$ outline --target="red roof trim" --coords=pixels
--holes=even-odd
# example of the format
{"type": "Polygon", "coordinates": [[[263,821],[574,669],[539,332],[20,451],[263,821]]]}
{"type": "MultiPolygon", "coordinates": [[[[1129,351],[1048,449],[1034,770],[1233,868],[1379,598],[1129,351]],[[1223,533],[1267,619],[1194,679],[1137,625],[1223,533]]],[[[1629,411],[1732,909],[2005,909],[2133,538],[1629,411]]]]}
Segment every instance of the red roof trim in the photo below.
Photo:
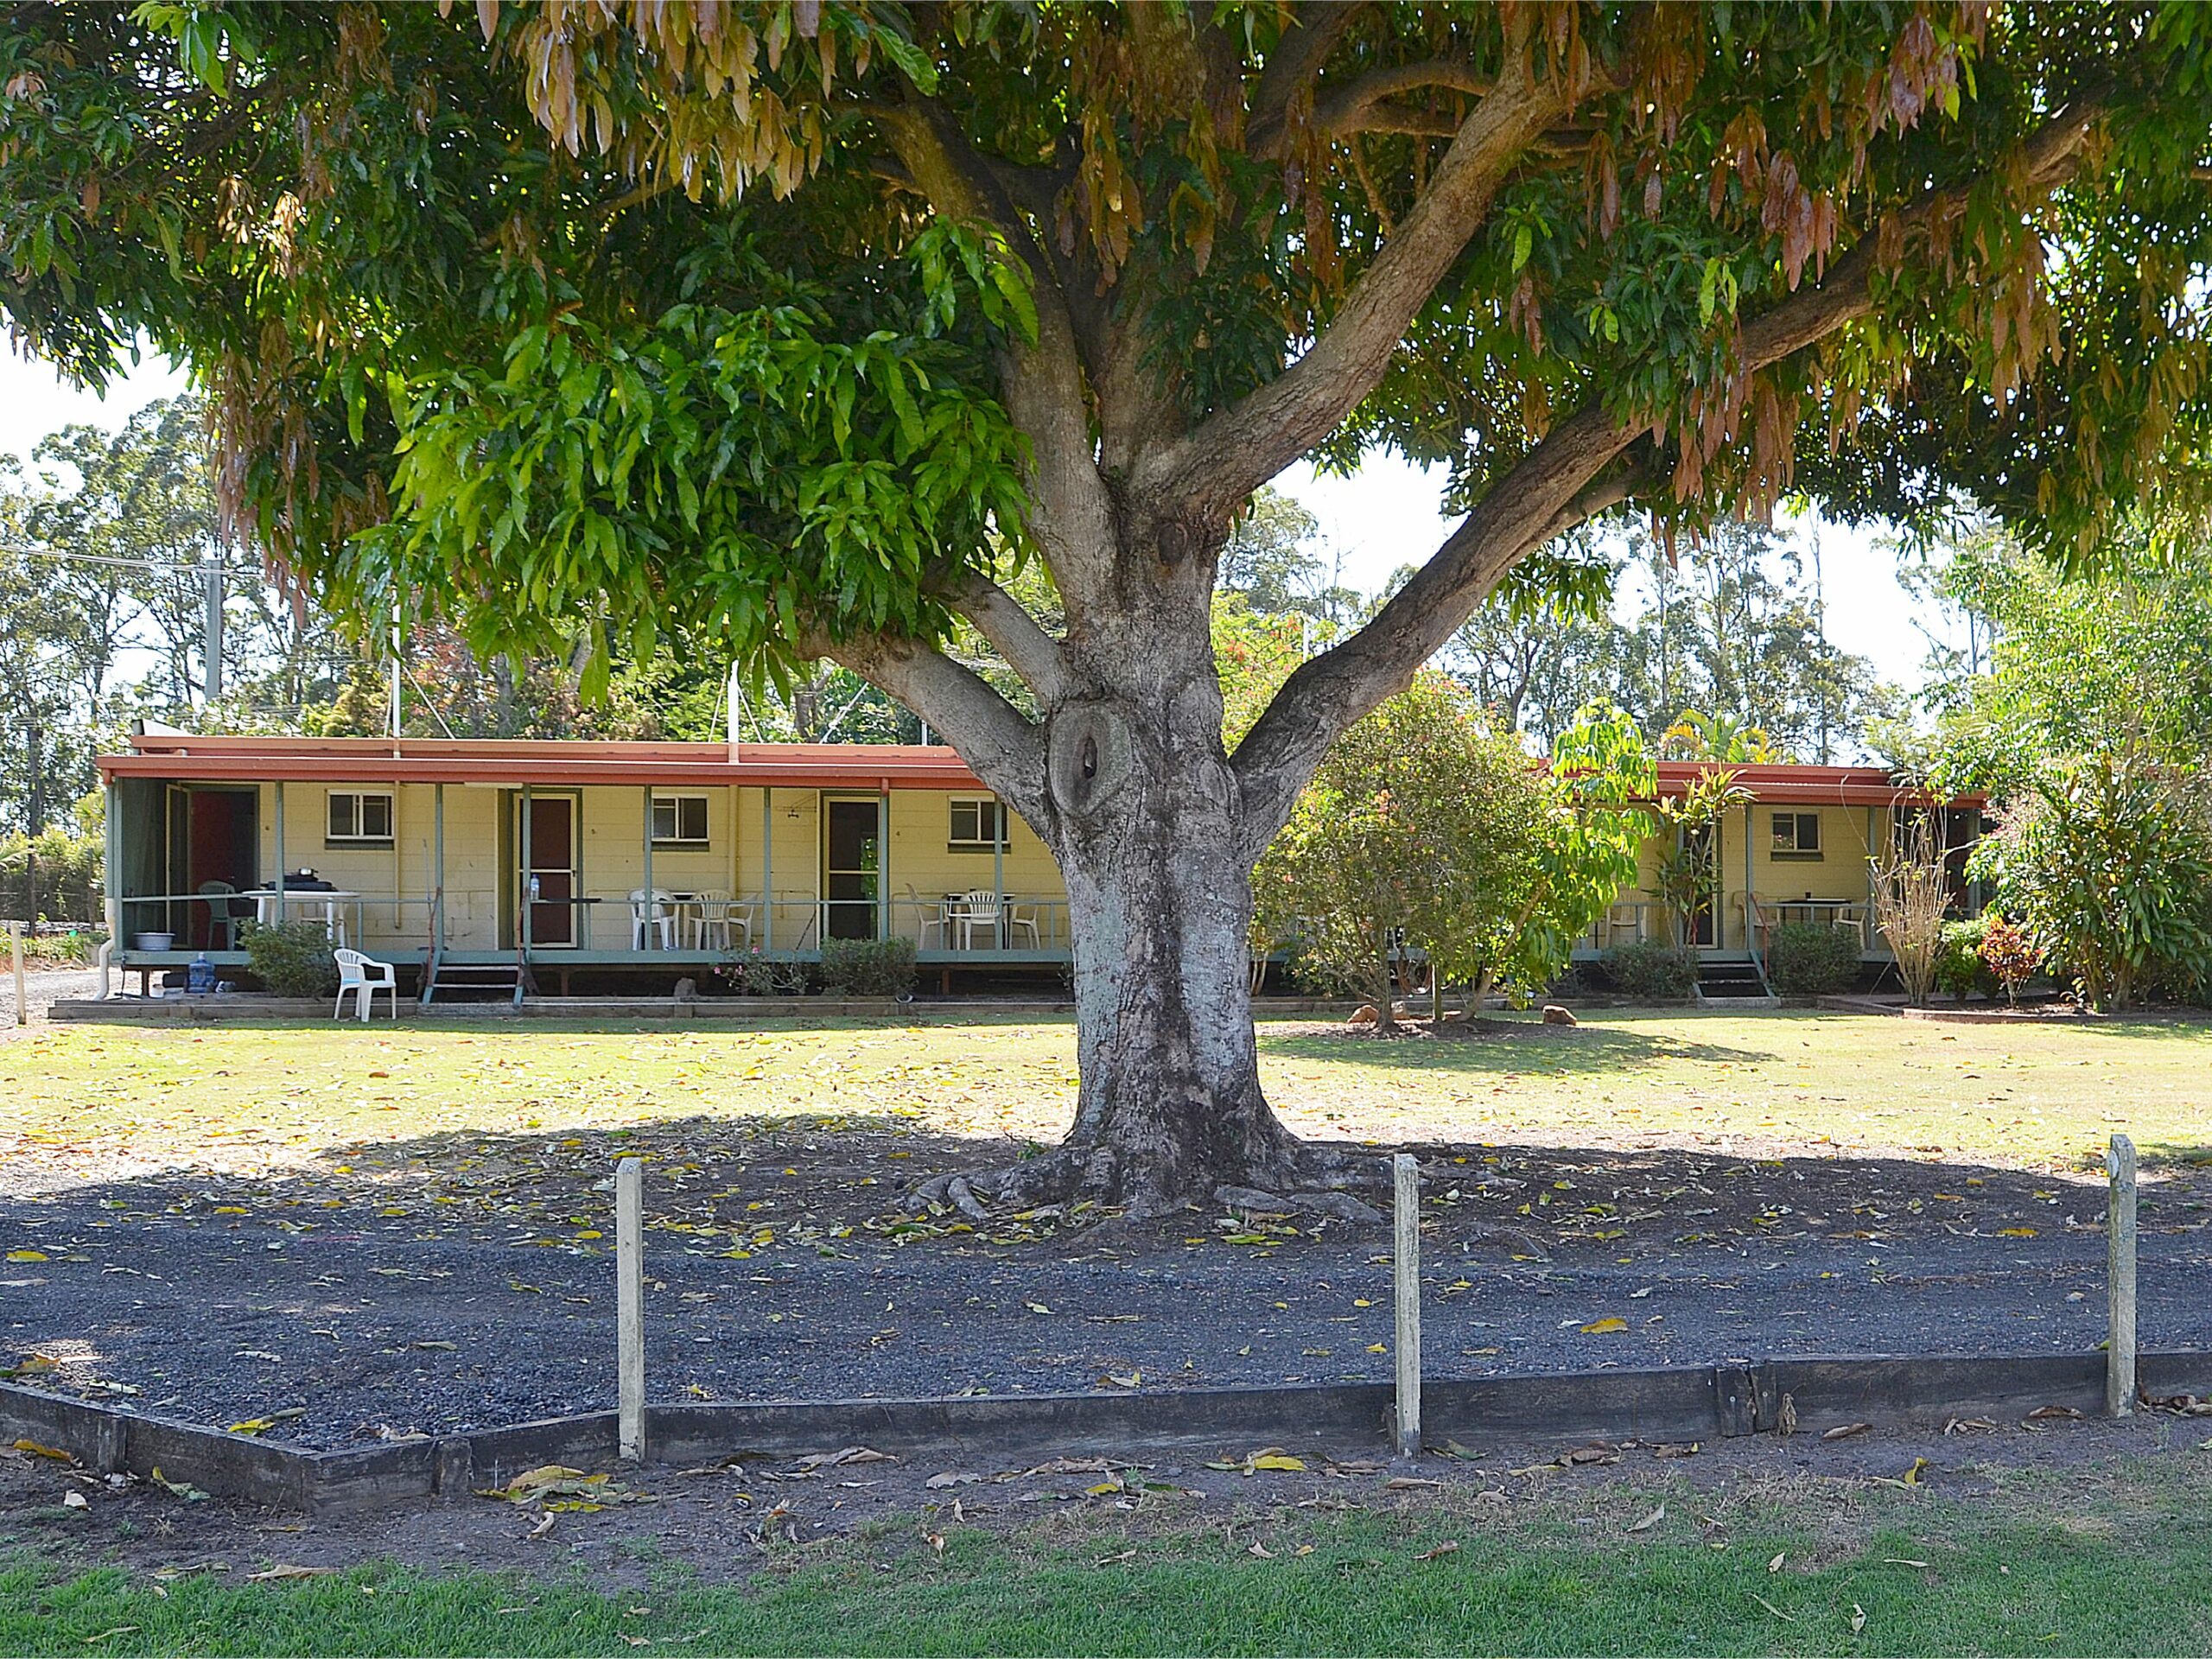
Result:
{"type": "MultiPolygon", "coordinates": [[[[884,791],[901,789],[980,790],[986,786],[949,747],[855,744],[741,744],[501,740],[387,739],[159,734],[131,737],[130,753],[98,757],[103,779],[137,777],[181,781],[437,783],[555,787],[603,785],[715,787],[733,785],[884,791]]],[[[1678,793],[1702,772],[1729,769],[1761,804],[1874,807],[1926,803],[1926,791],[1897,784],[1884,768],[1747,764],[1725,768],[1698,762],[1662,761],[1657,771],[1661,794],[1678,793]]],[[[1979,805],[1980,797],[1961,797],[1955,804],[1979,805]]]]}

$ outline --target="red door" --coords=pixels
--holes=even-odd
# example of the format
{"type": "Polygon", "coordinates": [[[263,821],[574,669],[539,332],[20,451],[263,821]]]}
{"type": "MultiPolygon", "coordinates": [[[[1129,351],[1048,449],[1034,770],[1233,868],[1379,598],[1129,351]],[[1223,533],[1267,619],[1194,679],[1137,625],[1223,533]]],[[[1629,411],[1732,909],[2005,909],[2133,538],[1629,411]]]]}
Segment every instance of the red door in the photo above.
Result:
{"type": "Polygon", "coordinates": [[[528,945],[565,947],[575,946],[576,907],[570,901],[576,896],[575,800],[565,796],[532,796],[528,802],[526,852],[521,880],[528,945]]]}

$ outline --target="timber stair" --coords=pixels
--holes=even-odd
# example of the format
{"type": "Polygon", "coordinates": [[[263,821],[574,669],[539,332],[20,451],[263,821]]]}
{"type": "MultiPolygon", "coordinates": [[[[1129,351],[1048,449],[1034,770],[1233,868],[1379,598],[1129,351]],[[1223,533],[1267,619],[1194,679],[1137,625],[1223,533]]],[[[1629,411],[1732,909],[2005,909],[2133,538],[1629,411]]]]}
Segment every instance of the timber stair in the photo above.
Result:
{"type": "Polygon", "coordinates": [[[1774,1004],[1773,995],[1757,963],[1748,959],[1700,958],[1698,966],[1697,995],[1700,1001],[1732,1003],[1739,1006],[1774,1004]]]}

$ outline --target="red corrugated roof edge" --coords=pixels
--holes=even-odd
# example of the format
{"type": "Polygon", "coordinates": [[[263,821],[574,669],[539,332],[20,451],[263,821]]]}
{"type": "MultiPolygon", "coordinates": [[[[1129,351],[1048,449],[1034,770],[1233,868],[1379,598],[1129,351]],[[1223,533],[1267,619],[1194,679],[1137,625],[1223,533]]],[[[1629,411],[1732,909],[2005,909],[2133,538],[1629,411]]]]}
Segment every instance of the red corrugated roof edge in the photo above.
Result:
{"type": "MultiPolygon", "coordinates": [[[[181,781],[404,782],[563,786],[590,785],[747,785],[864,789],[982,789],[984,785],[949,747],[859,744],[741,744],[662,742],[164,734],[133,735],[129,753],[98,757],[103,779],[137,776],[181,781]]],[[[1878,806],[1923,803],[1930,797],[1879,767],[1746,764],[1729,767],[1760,803],[1878,806]]],[[[1664,760],[1658,767],[1661,793],[1676,793],[1711,764],[1664,760]]],[[[1980,797],[1967,796],[1949,804],[1980,806],[1980,797]]]]}

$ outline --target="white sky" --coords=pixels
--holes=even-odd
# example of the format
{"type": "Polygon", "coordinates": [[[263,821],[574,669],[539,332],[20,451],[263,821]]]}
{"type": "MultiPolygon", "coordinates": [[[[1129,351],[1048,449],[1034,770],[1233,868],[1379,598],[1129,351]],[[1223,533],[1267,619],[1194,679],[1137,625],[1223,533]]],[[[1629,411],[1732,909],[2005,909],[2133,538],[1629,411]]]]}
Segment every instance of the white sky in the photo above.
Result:
{"type": "MultiPolygon", "coordinates": [[[[1422,562],[1442,543],[1457,524],[1439,511],[1445,480],[1441,469],[1425,470],[1393,454],[1376,454],[1349,479],[1318,474],[1302,463],[1277,478],[1276,486],[1300,500],[1321,524],[1323,560],[1337,560],[1343,585],[1373,592],[1401,565],[1422,562]]],[[[1869,658],[1881,677],[1909,688],[1918,688],[1928,643],[1920,625],[1944,632],[1943,620],[1906,593],[1897,582],[1896,560],[1871,531],[1809,519],[1779,525],[1806,549],[1816,527],[1821,539],[1829,642],[1835,648],[1869,658]]]]}
{"type": "MultiPolygon", "coordinates": [[[[1322,527],[1321,557],[1337,562],[1342,584],[1368,591],[1376,589],[1400,564],[1423,561],[1446,538],[1453,524],[1439,512],[1443,474],[1426,472],[1393,455],[1377,454],[1351,478],[1321,477],[1300,464],[1275,481],[1311,512],[1322,527]]],[[[1916,688],[1926,644],[1916,624],[1942,626],[1897,586],[1894,557],[1866,532],[1827,524],[1820,526],[1825,570],[1829,638],[1835,647],[1869,657],[1883,678],[1916,688]]],[[[31,450],[41,437],[66,424],[83,423],[114,429],[147,402],[187,391],[186,378],[163,359],[150,359],[113,385],[105,400],[67,385],[47,365],[0,348],[0,454],[13,453],[29,467],[31,450]]],[[[1810,534],[1810,525],[1794,526],[1801,542],[1810,534]]]]}

